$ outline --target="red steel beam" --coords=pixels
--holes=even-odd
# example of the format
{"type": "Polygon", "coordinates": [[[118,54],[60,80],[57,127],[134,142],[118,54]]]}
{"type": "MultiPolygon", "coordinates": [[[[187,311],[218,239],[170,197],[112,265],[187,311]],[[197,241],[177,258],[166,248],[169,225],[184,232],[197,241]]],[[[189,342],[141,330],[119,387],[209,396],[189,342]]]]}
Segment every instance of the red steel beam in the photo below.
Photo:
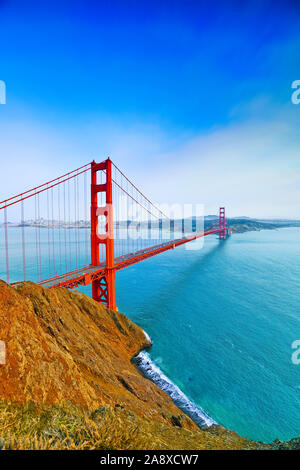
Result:
{"type": "Polygon", "coordinates": [[[183,239],[175,240],[169,243],[162,246],[158,245],[153,247],[150,251],[140,253],[138,252],[133,256],[129,258],[118,263],[117,261],[115,264],[115,269],[120,270],[124,268],[164,252],[175,248],[184,244],[195,240],[202,237],[219,232],[219,229],[201,233],[183,239]]]}
{"type": "MultiPolygon", "coordinates": [[[[81,286],[87,285],[95,281],[100,281],[107,275],[107,268],[103,264],[98,266],[87,266],[81,269],[39,282],[39,285],[49,288],[65,287],[71,289],[81,286]]],[[[145,250],[141,250],[133,253],[116,258],[114,264],[114,270],[116,271],[120,270],[169,250],[206,236],[219,232],[220,228],[201,233],[199,233],[189,237],[181,239],[177,239],[160,245],[156,245],[145,250]]]]}

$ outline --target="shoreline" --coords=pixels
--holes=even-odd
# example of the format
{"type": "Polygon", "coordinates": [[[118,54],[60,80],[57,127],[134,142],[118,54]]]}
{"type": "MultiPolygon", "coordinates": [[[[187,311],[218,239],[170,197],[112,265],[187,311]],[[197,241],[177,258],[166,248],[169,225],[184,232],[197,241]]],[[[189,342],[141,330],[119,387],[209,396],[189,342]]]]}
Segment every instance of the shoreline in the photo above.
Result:
{"type": "MultiPolygon", "coordinates": [[[[143,350],[131,359],[133,363],[141,374],[155,384],[171,398],[174,404],[195,422],[195,424],[201,428],[206,428],[219,424],[208,416],[202,408],[197,405],[184,394],[177,385],[172,382],[151,359],[148,353],[144,350],[143,350]]],[[[146,338],[152,342],[148,334],[143,330],[146,338]]]]}

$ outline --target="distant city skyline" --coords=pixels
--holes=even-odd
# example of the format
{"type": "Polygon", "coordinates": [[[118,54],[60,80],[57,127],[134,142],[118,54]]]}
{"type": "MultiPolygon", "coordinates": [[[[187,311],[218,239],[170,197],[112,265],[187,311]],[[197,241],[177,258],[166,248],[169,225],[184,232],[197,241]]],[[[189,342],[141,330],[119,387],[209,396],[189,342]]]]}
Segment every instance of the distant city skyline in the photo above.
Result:
{"type": "Polygon", "coordinates": [[[0,2],[1,26],[0,34],[1,48],[0,80],[6,85],[6,104],[0,105],[0,139],[1,171],[0,200],[39,184],[93,160],[102,161],[109,155],[150,199],[159,204],[204,204],[205,214],[216,214],[220,205],[225,205],[229,217],[246,216],[257,218],[300,218],[300,104],[292,103],[293,85],[300,77],[300,6],[293,1],[229,2],[217,2],[213,10],[208,2],[115,2],[110,5],[105,2],[24,2],[14,0],[0,2]]]}

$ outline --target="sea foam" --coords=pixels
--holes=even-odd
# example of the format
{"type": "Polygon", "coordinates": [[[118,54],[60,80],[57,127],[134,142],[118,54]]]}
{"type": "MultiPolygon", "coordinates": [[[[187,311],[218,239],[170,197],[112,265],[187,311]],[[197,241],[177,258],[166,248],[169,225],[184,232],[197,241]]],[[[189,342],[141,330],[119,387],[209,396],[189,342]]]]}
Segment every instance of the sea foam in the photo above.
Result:
{"type": "Polygon", "coordinates": [[[217,423],[211,418],[198,406],[194,403],[167,377],[151,359],[148,353],[144,352],[140,352],[134,359],[134,362],[147,378],[151,380],[169,395],[175,404],[179,408],[187,414],[197,425],[207,427],[217,423]]]}
{"type": "Polygon", "coordinates": [[[143,332],[147,340],[152,343],[152,341],[150,337],[144,329],[143,332]]]}

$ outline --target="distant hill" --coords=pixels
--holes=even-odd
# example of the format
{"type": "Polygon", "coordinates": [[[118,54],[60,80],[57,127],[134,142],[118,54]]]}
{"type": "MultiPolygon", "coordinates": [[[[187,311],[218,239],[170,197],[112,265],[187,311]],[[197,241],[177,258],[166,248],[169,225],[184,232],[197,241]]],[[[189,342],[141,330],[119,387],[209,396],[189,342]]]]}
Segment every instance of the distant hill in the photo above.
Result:
{"type": "MultiPolygon", "coordinates": [[[[239,216],[241,217],[227,218],[226,220],[232,231],[232,233],[243,233],[249,231],[272,230],[285,227],[300,227],[300,220],[272,219],[255,219],[245,216],[239,216]]],[[[204,217],[204,228],[206,231],[210,227],[218,222],[219,215],[210,214],[205,216],[204,217]]],[[[184,220],[185,233],[193,231],[193,218],[189,217],[184,220]]],[[[194,220],[196,220],[196,231],[201,229],[203,222],[203,217],[196,217],[194,220]]],[[[180,218],[175,221],[175,226],[179,228],[182,222],[180,218]]]]}
{"type": "Polygon", "coordinates": [[[231,219],[227,219],[229,225],[233,233],[243,233],[249,231],[272,230],[285,227],[300,227],[300,221],[279,221],[281,220],[273,221],[265,221],[247,218],[233,218],[231,219]]]}
{"type": "MultiPolygon", "coordinates": [[[[255,219],[244,216],[239,216],[241,217],[227,218],[226,220],[232,231],[232,233],[243,233],[249,231],[272,230],[281,228],[286,227],[300,227],[300,220],[274,219],[255,219]]],[[[218,215],[208,215],[204,217],[204,225],[206,231],[213,223],[218,221],[218,215]]],[[[187,219],[187,228],[191,224],[190,219],[187,219]]]]}

